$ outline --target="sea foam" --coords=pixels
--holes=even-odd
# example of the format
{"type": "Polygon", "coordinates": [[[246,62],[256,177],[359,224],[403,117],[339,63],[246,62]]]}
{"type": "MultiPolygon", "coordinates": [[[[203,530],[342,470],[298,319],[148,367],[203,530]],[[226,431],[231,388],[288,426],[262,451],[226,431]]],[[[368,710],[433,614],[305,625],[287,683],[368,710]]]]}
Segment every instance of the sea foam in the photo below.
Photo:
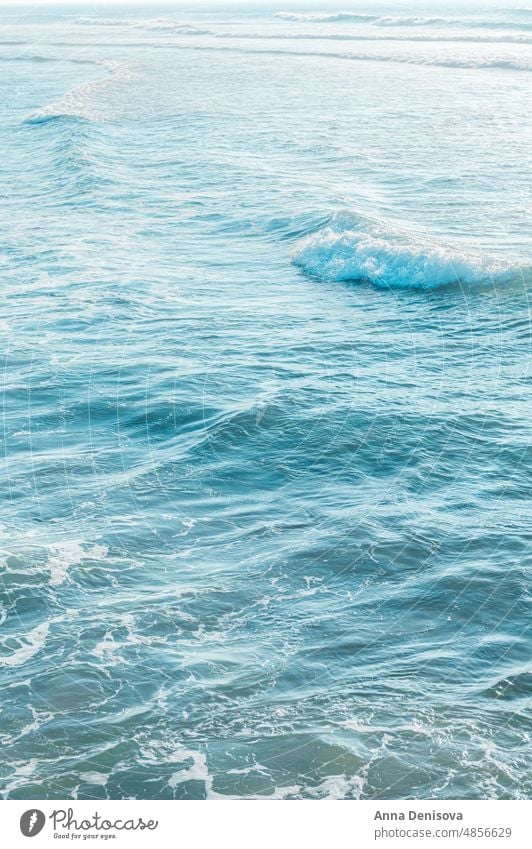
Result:
{"type": "Polygon", "coordinates": [[[308,274],[331,281],[366,280],[382,288],[409,288],[427,290],[454,283],[468,284],[492,279],[510,273],[510,269],[496,262],[462,253],[418,235],[405,232],[380,222],[376,222],[348,213],[336,213],[326,226],[302,240],[293,254],[293,262],[308,274]]]}
{"type": "Polygon", "coordinates": [[[379,15],[360,13],[345,11],[317,13],[301,12],[281,12],[274,13],[274,17],[287,21],[304,22],[313,22],[318,23],[344,21],[344,20],[362,22],[373,21],[378,19],[379,15]]]}
{"type": "Polygon", "coordinates": [[[90,121],[98,121],[108,116],[109,109],[106,105],[104,94],[110,84],[117,81],[129,80],[131,75],[126,65],[112,60],[95,60],[94,63],[103,68],[106,72],[104,76],[96,77],[69,90],[59,99],[42,107],[26,119],[28,123],[44,123],[52,119],[63,118],[78,118],[90,121]]]}
{"type": "Polygon", "coordinates": [[[18,666],[23,664],[30,659],[42,649],[48,635],[49,625],[48,621],[38,625],[28,633],[13,637],[12,642],[16,643],[17,647],[9,654],[0,654],[0,666],[18,666]]]}
{"type": "MultiPolygon", "coordinates": [[[[450,17],[431,17],[415,15],[404,16],[390,15],[385,16],[344,11],[318,13],[298,12],[277,12],[274,16],[286,21],[317,24],[346,22],[357,23],[366,23],[373,26],[390,27],[430,27],[445,28],[449,27],[495,29],[530,29],[530,22],[526,20],[516,20],[511,17],[493,18],[486,17],[478,18],[464,18],[460,16],[450,17]]],[[[526,15],[526,10],[520,10],[520,14],[526,15]]]]}

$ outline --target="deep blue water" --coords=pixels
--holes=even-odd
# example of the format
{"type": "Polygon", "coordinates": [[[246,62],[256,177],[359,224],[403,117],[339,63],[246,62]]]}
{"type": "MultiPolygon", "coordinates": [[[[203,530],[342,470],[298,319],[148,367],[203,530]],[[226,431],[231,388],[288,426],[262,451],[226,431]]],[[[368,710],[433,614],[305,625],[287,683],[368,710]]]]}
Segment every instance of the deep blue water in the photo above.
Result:
{"type": "Polygon", "coordinates": [[[369,5],[354,11],[181,11],[177,9],[3,9],[0,51],[0,116],[2,211],[0,222],[3,467],[0,558],[0,790],[5,798],[527,798],[531,797],[530,293],[531,289],[530,196],[532,13],[523,9],[396,11],[369,5]]]}

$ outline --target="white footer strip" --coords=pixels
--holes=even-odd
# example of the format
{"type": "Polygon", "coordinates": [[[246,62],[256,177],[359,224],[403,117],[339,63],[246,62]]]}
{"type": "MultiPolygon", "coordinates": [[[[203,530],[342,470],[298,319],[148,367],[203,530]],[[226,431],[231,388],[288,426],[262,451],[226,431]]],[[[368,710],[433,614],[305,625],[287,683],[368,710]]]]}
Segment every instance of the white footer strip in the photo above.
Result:
{"type": "Polygon", "coordinates": [[[259,800],[214,801],[205,806],[195,801],[0,801],[0,825],[1,845],[11,849],[24,846],[34,849],[78,845],[126,849],[130,847],[185,847],[189,849],[307,849],[366,849],[370,847],[391,847],[415,849],[445,849],[451,847],[522,849],[532,846],[531,828],[532,802],[528,801],[303,801],[294,802],[259,800]]]}

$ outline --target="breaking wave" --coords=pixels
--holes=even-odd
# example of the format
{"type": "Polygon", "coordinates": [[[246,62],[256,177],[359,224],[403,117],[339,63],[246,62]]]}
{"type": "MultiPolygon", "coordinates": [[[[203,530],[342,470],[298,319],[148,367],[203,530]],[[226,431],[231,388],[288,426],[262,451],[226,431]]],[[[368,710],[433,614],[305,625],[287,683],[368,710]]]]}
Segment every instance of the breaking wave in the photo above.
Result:
{"type": "Polygon", "coordinates": [[[103,116],[102,107],[98,102],[97,95],[111,83],[119,78],[127,79],[130,75],[124,64],[113,61],[94,61],[108,72],[105,76],[94,79],[75,87],[67,92],[58,100],[43,107],[27,119],[29,123],[43,123],[49,120],[63,117],[78,118],[89,120],[98,120],[103,116]]]}
{"type": "Polygon", "coordinates": [[[369,22],[377,20],[380,17],[377,15],[349,12],[320,13],[294,12],[277,12],[273,16],[284,20],[306,22],[316,22],[320,23],[327,22],[333,22],[346,20],[350,21],[369,22]]]}
{"type": "Polygon", "coordinates": [[[518,269],[511,269],[499,263],[459,252],[447,246],[439,245],[416,234],[412,235],[384,224],[347,213],[336,213],[330,220],[327,225],[300,242],[293,255],[293,262],[307,274],[329,281],[368,281],[381,288],[430,290],[451,284],[469,284],[508,277],[518,269]]]}
{"type": "Polygon", "coordinates": [[[532,40],[532,35],[525,33],[454,33],[438,34],[415,33],[385,34],[381,32],[375,33],[333,33],[311,32],[305,31],[304,33],[280,32],[270,33],[261,32],[247,33],[236,32],[208,33],[219,39],[261,40],[265,41],[272,40],[308,41],[318,40],[323,41],[360,42],[393,42],[406,43],[410,42],[435,43],[476,43],[499,44],[503,43],[520,44],[530,44],[532,40]]]}
{"type": "Polygon", "coordinates": [[[193,35],[210,34],[210,31],[172,19],[161,18],[151,19],[104,18],[81,17],[76,20],[77,25],[105,27],[116,27],[140,29],[155,31],[170,32],[188,35],[193,35]]]}
{"type": "Polygon", "coordinates": [[[223,51],[248,55],[275,55],[299,57],[316,57],[363,62],[377,62],[462,69],[493,69],[528,72],[532,71],[532,62],[505,55],[494,56],[483,58],[472,56],[457,56],[443,57],[425,56],[417,54],[394,54],[386,55],[375,53],[346,53],[342,52],[260,48],[238,47],[234,46],[220,47],[189,45],[180,48],[198,51],[207,50],[212,52],[217,51],[223,51]]]}
{"type": "MultiPolygon", "coordinates": [[[[390,27],[458,27],[462,28],[479,27],[490,29],[528,29],[532,26],[529,21],[503,18],[491,19],[484,19],[452,17],[453,18],[418,16],[384,16],[372,14],[354,13],[346,11],[311,13],[301,12],[278,12],[274,16],[287,21],[315,23],[332,23],[346,21],[365,23],[375,26],[390,27]]],[[[524,10],[520,10],[523,15],[524,10]]]]}
{"type": "Polygon", "coordinates": [[[25,54],[21,54],[0,56],[0,62],[4,63],[17,62],[48,63],[66,62],[79,65],[98,65],[102,64],[98,60],[94,59],[79,57],[62,57],[50,55],[34,54],[25,54]]]}

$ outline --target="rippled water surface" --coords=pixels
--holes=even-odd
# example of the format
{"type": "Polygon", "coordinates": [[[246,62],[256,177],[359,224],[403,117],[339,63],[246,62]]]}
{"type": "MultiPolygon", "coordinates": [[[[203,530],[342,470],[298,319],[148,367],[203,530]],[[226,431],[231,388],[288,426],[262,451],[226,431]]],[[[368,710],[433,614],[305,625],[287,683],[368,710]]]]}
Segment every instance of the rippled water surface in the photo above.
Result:
{"type": "Polygon", "coordinates": [[[530,614],[530,381],[532,9],[403,12],[370,4],[355,10],[238,10],[5,8],[1,14],[0,79],[2,215],[0,221],[3,467],[0,578],[0,792],[7,798],[529,798],[532,680],[530,614]]]}

